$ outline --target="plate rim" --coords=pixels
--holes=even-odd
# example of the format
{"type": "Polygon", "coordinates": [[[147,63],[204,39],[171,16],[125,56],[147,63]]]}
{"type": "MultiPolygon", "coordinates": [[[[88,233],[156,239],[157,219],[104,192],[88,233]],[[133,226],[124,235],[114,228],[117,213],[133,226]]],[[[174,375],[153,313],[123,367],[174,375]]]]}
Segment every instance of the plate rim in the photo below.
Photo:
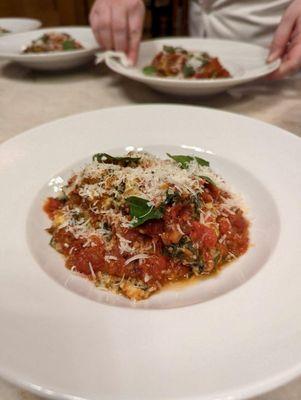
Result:
{"type": "Polygon", "coordinates": [[[223,114],[235,116],[247,120],[251,121],[255,121],[266,126],[272,127],[277,130],[294,140],[300,141],[301,137],[294,133],[281,127],[257,118],[231,111],[213,108],[209,106],[201,105],[180,104],[170,103],[159,103],[154,102],[154,103],[127,104],[123,105],[109,106],[94,109],[64,116],[54,119],[32,127],[21,132],[5,140],[0,143],[0,148],[4,145],[18,139],[20,137],[29,135],[33,131],[64,120],[70,120],[78,116],[91,114],[105,110],[133,108],[157,107],[175,108],[179,107],[184,108],[189,108],[205,110],[211,112],[217,112],[223,114]]]}
{"type": "MultiPolygon", "coordinates": [[[[237,389],[234,393],[234,391],[227,393],[214,393],[209,396],[191,396],[178,398],[177,400],[252,400],[253,396],[263,395],[283,386],[300,377],[301,371],[301,361],[299,366],[286,373],[276,375],[262,382],[256,387],[251,385],[242,389],[237,389]]],[[[0,367],[0,375],[5,381],[22,389],[26,390],[35,395],[52,400],[90,400],[89,397],[78,396],[70,393],[64,393],[43,387],[36,384],[12,377],[8,374],[2,373],[1,366],[0,367]]],[[[128,397],[117,396],[114,400],[130,400],[130,398],[128,397]]],[[[163,397],[159,400],[168,400],[168,397],[163,397]]],[[[103,396],[103,400],[107,400],[107,398],[103,396]]]]}
{"type": "Polygon", "coordinates": [[[7,23],[5,22],[11,23],[9,22],[17,21],[18,23],[24,21],[22,22],[35,23],[36,25],[36,26],[33,30],[32,28],[24,30],[25,31],[19,32],[12,32],[9,34],[14,34],[21,33],[30,32],[30,31],[39,29],[42,25],[42,21],[41,20],[36,18],[18,17],[1,17],[0,20],[0,25],[2,22],[7,23]]]}

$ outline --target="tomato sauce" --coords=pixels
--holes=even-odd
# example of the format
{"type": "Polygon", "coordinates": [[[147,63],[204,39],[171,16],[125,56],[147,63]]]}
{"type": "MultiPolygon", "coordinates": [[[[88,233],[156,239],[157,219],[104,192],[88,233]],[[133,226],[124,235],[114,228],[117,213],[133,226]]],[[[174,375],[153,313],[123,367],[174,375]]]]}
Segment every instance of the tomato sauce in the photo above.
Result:
{"type": "MultiPolygon", "coordinates": [[[[152,249],[151,253],[147,258],[127,263],[126,260],[130,257],[121,253],[116,242],[111,250],[109,259],[106,256],[104,242],[97,236],[90,237],[90,244],[86,246],[84,238],[75,238],[71,233],[64,229],[60,229],[52,232],[52,228],[48,231],[53,235],[53,239],[56,245],[56,249],[66,257],[66,266],[75,270],[91,278],[99,272],[120,278],[132,278],[147,282],[155,287],[159,287],[169,282],[174,282],[191,277],[191,267],[186,263],[165,254],[164,249],[169,246],[178,246],[184,236],[190,238],[192,245],[196,245],[205,265],[203,272],[210,273],[219,269],[225,262],[226,258],[230,253],[236,257],[240,256],[247,250],[249,241],[248,234],[248,222],[239,210],[235,213],[226,213],[216,218],[215,224],[208,226],[195,219],[193,205],[182,203],[166,207],[163,218],[159,220],[149,221],[137,228],[123,228],[119,231],[123,237],[135,244],[148,244],[152,249]],[[223,237],[223,241],[219,240],[223,237]]],[[[62,206],[62,201],[50,197],[44,205],[45,211],[52,220],[55,214],[62,206]]],[[[202,195],[202,201],[207,204],[213,201],[218,201],[221,194],[213,185],[209,185],[202,195]]],[[[78,198],[74,197],[74,203],[78,203],[78,198]]]]}

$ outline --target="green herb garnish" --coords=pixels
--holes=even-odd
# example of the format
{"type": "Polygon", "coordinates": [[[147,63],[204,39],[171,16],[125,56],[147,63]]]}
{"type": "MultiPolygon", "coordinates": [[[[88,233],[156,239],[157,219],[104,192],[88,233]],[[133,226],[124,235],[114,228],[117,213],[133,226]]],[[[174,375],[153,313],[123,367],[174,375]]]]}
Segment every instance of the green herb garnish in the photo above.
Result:
{"type": "Polygon", "coordinates": [[[45,34],[40,38],[43,42],[44,43],[48,43],[49,39],[49,36],[46,34],[45,34]]]}
{"type": "Polygon", "coordinates": [[[210,178],[206,176],[200,176],[201,178],[205,180],[209,183],[215,186],[216,186],[215,182],[210,178]]]}
{"type": "Polygon", "coordinates": [[[55,249],[55,250],[59,251],[58,244],[53,237],[52,237],[49,243],[49,245],[55,249]]]}
{"type": "Polygon", "coordinates": [[[220,263],[221,259],[221,254],[218,250],[214,258],[214,265],[215,267],[220,263]]]}
{"type": "Polygon", "coordinates": [[[171,46],[165,45],[163,47],[163,51],[170,54],[178,53],[187,54],[187,51],[183,49],[184,48],[178,46],[178,47],[171,46]]]}
{"type": "Polygon", "coordinates": [[[176,52],[176,48],[172,46],[164,45],[163,47],[163,51],[170,54],[174,54],[176,52]]]}
{"type": "Polygon", "coordinates": [[[195,73],[195,71],[193,67],[189,65],[185,64],[184,65],[182,71],[185,78],[187,78],[192,77],[195,73]]]}
{"type": "Polygon", "coordinates": [[[63,50],[67,50],[65,51],[71,50],[75,50],[76,48],[74,41],[70,40],[66,40],[62,43],[63,49],[63,50]]]}
{"type": "Polygon", "coordinates": [[[192,265],[192,271],[194,275],[199,276],[203,274],[205,265],[203,259],[200,257],[197,263],[194,264],[196,265],[192,265]]]}
{"type": "Polygon", "coordinates": [[[202,202],[199,196],[197,195],[191,197],[191,201],[193,205],[194,209],[194,214],[193,214],[196,219],[199,219],[200,215],[200,210],[202,206],[202,202]]]}
{"type": "Polygon", "coordinates": [[[181,201],[181,197],[179,192],[177,191],[172,191],[168,190],[166,193],[166,197],[164,203],[164,205],[171,205],[176,203],[180,201],[181,201]]]}
{"type": "Polygon", "coordinates": [[[164,246],[163,251],[168,256],[180,261],[185,265],[194,266],[199,265],[203,265],[200,256],[199,251],[197,247],[193,245],[193,243],[190,238],[186,234],[178,241],[180,242],[164,246]]]}
{"type": "Polygon", "coordinates": [[[149,66],[147,66],[142,69],[144,70],[142,70],[145,75],[149,75],[149,76],[153,75],[157,73],[157,71],[156,67],[155,67],[151,65],[149,66]]]}
{"type": "Polygon", "coordinates": [[[149,220],[157,219],[161,219],[163,216],[163,212],[162,207],[157,208],[152,205],[148,200],[135,196],[131,196],[126,199],[126,203],[130,206],[130,214],[132,218],[131,223],[132,227],[136,227],[140,225],[149,220]]]}
{"type": "Polygon", "coordinates": [[[189,165],[189,163],[193,161],[194,160],[196,160],[199,165],[204,166],[208,166],[210,165],[209,162],[199,157],[195,156],[194,157],[186,155],[172,155],[168,153],[166,155],[178,163],[182,169],[187,169],[189,165]]]}
{"type": "Polygon", "coordinates": [[[110,164],[119,165],[123,167],[135,167],[139,164],[140,158],[138,157],[114,157],[106,153],[98,153],[94,155],[93,156],[93,161],[97,161],[100,163],[110,164]]]}

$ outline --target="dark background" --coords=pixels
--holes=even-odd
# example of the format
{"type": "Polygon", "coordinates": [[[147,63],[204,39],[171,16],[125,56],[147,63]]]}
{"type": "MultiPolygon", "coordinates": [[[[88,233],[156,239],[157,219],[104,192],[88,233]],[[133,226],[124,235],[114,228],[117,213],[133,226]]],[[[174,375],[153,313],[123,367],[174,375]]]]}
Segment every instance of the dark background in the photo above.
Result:
{"type": "MultiPolygon", "coordinates": [[[[45,26],[82,25],[88,25],[88,18],[89,12],[94,0],[0,0],[0,17],[27,17],[40,19],[45,26]]],[[[145,23],[144,38],[151,37],[179,35],[187,35],[187,28],[188,0],[145,0],[147,9],[145,23]]]]}

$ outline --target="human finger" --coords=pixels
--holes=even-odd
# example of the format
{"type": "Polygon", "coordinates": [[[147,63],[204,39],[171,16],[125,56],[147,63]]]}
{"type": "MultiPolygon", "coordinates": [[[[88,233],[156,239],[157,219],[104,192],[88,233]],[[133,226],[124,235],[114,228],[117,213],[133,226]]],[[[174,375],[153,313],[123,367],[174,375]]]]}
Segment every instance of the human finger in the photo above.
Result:
{"type": "Polygon", "coordinates": [[[295,24],[295,17],[293,13],[287,11],[284,15],[274,35],[269,54],[267,61],[270,62],[274,61],[278,58],[282,56],[285,51],[286,47],[295,24]]]}
{"type": "Polygon", "coordinates": [[[128,46],[128,39],[127,16],[127,12],[126,7],[121,5],[116,6],[112,8],[112,32],[114,49],[117,51],[127,52],[128,46]]]}
{"type": "Polygon", "coordinates": [[[132,6],[134,7],[128,12],[128,20],[129,42],[129,47],[128,56],[131,61],[135,64],[137,60],[139,48],[140,43],[142,34],[143,27],[144,15],[145,11],[143,6],[138,2],[132,6]]]}

